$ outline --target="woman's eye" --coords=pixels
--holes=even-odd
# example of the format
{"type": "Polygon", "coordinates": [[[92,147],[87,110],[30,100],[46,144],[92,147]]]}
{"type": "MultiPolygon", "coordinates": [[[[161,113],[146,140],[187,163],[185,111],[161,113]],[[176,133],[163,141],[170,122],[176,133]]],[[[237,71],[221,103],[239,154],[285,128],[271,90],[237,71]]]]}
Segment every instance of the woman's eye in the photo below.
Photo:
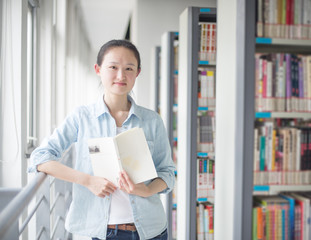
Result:
{"type": "Polygon", "coordinates": [[[126,70],[130,71],[134,70],[132,68],[127,68],[126,70]]]}
{"type": "Polygon", "coordinates": [[[117,69],[117,67],[115,66],[110,66],[109,68],[113,69],[117,69]]]}

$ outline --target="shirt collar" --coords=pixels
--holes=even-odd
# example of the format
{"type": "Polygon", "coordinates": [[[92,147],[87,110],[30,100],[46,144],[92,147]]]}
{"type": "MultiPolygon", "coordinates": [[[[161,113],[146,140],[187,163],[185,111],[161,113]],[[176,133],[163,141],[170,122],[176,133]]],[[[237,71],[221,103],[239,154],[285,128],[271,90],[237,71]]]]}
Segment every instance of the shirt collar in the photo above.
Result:
{"type": "MultiPolygon", "coordinates": [[[[97,101],[95,108],[95,114],[96,118],[104,114],[110,114],[109,110],[106,104],[103,99],[104,99],[104,95],[102,95],[97,101]]],[[[139,109],[134,100],[131,96],[128,95],[128,99],[131,103],[131,109],[130,107],[128,118],[132,115],[134,115],[138,117],[138,118],[142,118],[141,117],[139,109]]]]}

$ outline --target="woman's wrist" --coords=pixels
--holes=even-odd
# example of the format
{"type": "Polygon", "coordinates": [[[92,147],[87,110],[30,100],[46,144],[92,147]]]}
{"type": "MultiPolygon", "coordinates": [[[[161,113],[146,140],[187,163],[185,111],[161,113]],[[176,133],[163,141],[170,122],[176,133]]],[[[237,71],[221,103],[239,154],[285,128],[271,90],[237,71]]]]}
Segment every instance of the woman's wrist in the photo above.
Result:
{"type": "Polygon", "coordinates": [[[92,176],[88,174],[81,174],[81,176],[78,176],[77,180],[77,184],[81,185],[85,187],[89,186],[91,182],[91,178],[92,176]]]}

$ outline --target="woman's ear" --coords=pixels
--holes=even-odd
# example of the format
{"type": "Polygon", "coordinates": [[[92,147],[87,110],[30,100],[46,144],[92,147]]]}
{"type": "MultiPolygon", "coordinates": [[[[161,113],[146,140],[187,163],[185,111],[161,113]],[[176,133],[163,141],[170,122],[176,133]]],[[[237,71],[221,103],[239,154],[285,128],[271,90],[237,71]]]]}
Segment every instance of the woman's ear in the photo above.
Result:
{"type": "Polygon", "coordinates": [[[140,67],[137,72],[137,76],[135,77],[138,77],[139,73],[140,75],[141,69],[140,67]]]}
{"type": "Polygon", "coordinates": [[[95,64],[94,67],[95,71],[97,75],[100,75],[100,66],[97,65],[99,64],[95,64]]]}

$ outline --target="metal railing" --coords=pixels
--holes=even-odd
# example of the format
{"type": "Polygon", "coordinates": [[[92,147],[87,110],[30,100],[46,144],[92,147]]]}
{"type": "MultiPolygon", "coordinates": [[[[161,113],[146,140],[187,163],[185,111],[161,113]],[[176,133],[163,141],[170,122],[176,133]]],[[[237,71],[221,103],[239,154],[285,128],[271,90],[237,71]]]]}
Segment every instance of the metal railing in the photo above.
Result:
{"type": "MultiPolygon", "coordinates": [[[[9,202],[1,212],[1,205],[0,208],[0,240],[17,240],[22,233],[23,235],[23,239],[34,239],[38,240],[57,239],[70,239],[73,237],[65,230],[64,225],[65,219],[71,199],[72,184],[50,177],[43,173],[38,173],[32,181],[28,185],[21,189],[0,189],[0,202],[3,198],[3,205],[5,201],[9,202]],[[33,218],[35,221],[35,226],[33,230],[28,232],[27,234],[23,234],[29,223],[33,218]],[[27,215],[20,225],[20,221],[21,215],[27,211],[27,215]],[[33,231],[36,236],[34,237],[28,237],[33,231]]],[[[62,162],[68,165],[72,166],[72,150],[65,152],[62,162]]]]}

